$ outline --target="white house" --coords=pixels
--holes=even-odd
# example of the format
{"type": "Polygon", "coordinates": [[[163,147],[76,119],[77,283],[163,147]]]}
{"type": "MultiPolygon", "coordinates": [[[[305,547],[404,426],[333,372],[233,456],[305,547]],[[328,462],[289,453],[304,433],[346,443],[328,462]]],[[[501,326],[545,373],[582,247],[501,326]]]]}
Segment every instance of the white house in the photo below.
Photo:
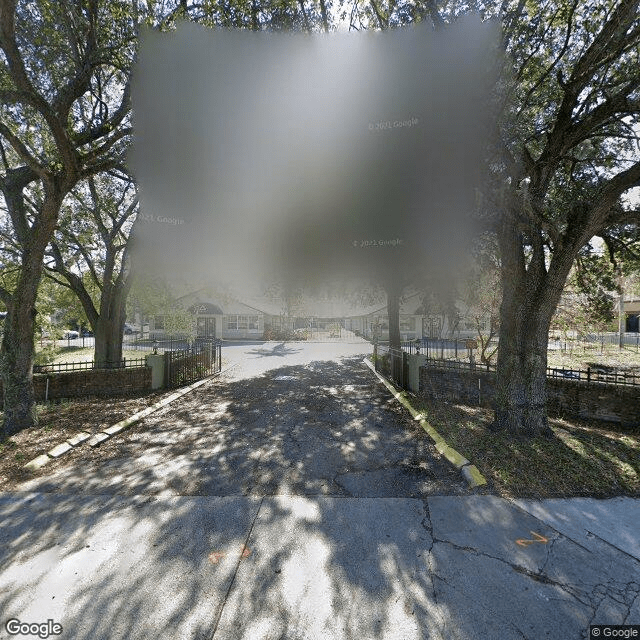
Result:
{"type": "MultiPolygon", "coordinates": [[[[477,328],[471,319],[467,317],[467,310],[461,302],[456,303],[458,314],[457,321],[453,321],[445,314],[435,314],[424,307],[422,292],[417,292],[404,297],[400,305],[400,332],[402,341],[407,341],[419,338],[473,338],[477,336],[477,328]]],[[[345,319],[345,327],[369,339],[373,339],[375,335],[382,341],[388,340],[389,334],[389,328],[387,306],[378,304],[367,309],[356,315],[351,315],[345,319]]]]}
{"type": "MultiPolygon", "coordinates": [[[[177,306],[193,316],[195,325],[196,336],[223,339],[258,339],[262,337],[265,327],[265,318],[270,317],[269,310],[261,309],[239,301],[227,295],[222,295],[206,288],[199,290],[176,299],[177,306]]],[[[150,333],[157,336],[168,333],[167,316],[163,315],[155,315],[150,322],[150,333]]]]}

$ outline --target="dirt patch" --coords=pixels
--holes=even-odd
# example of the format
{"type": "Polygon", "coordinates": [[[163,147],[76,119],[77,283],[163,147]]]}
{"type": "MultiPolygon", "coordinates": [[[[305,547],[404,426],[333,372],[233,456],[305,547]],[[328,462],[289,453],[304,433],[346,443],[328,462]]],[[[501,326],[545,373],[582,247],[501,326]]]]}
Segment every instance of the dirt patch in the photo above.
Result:
{"type": "Polygon", "coordinates": [[[640,428],[622,428],[593,420],[549,419],[549,423],[554,434],[552,438],[538,437],[531,439],[514,436],[503,432],[495,433],[489,428],[493,419],[492,410],[433,400],[416,401],[415,406],[426,413],[428,420],[447,442],[476,465],[498,495],[505,497],[549,498],[556,497],[589,497],[640,496],[640,428]]]}
{"type": "MultiPolygon", "coordinates": [[[[33,473],[23,469],[26,463],[82,431],[94,433],[114,424],[157,402],[172,392],[164,392],[126,398],[87,398],[37,405],[38,426],[26,429],[0,443],[0,490],[11,490],[16,483],[33,477],[33,473]]],[[[98,456],[108,455],[108,446],[104,445],[92,451],[98,456]]],[[[53,462],[46,466],[47,470],[52,469],[53,462]]],[[[90,450],[85,446],[83,452],[90,450]]]]}

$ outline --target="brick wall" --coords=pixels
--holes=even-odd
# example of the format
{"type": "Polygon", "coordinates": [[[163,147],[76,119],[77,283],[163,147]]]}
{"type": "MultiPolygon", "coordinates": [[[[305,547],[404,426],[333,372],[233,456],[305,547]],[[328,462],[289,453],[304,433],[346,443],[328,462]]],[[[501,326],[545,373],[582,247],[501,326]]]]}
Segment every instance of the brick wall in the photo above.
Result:
{"type": "MultiPolygon", "coordinates": [[[[640,386],[611,385],[595,382],[551,378],[547,380],[548,408],[549,415],[595,419],[617,423],[623,426],[636,426],[640,424],[640,386]]],[[[423,365],[420,369],[420,382],[419,391],[421,395],[454,401],[476,406],[492,407],[495,395],[495,373],[480,369],[472,370],[442,368],[423,365]]]]}
{"type": "MultiPolygon", "coordinates": [[[[46,387],[48,378],[48,399],[51,400],[92,396],[108,396],[127,395],[151,390],[151,367],[135,367],[130,368],[108,369],[89,369],[80,371],[44,374],[33,374],[36,400],[40,401],[45,399],[46,387]]],[[[0,399],[2,396],[2,384],[0,380],[0,399]]]]}

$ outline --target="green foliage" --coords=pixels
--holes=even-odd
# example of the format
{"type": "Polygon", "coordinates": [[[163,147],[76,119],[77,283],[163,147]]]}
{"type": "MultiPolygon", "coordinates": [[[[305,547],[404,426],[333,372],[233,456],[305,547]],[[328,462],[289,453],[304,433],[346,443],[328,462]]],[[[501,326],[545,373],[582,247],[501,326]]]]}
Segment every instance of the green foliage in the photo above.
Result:
{"type": "Polygon", "coordinates": [[[270,327],[265,327],[265,329],[262,338],[264,340],[283,341],[306,340],[307,336],[306,332],[297,332],[287,329],[282,329],[270,327]]]}
{"type": "Polygon", "coordinates": [[[612,264],[604,257],[584,250],[578,258],[575,276],[575,282],[577,289],[583,296],[584,304],[582,311],[588,326],[599,327],[604,327],[615,319],[615,297],[621,292],[612,264]]]}
{"type": "Polygon", "coordinates": [[[168,283],[160,278],[155,277],[151,274],[144,273],[138,273],[134,279],[129,296],[127,300],[127,316],[131,318],[135,316],[136,312],[140,313],[144,318],[149,318],[155,315],[165,315],[173,305],[174,294],[168,283]]]}
{"type": "Polygon", "coordinates": [[[617,275],[612,264],[606,255],[597,252],[589,245],[580,252],[566,286],[564,294],[553,318],[552,327],[562,332],[565,341],[571,331],[580,336],[590,333],[599,333],[609,329],[616,316],[615,303],[619,290],[617,275]]]}
{"type": "Polygon", "coordinates": [[[41,348],[36,351],[34,358],[34,365],[45,365],[50,364],[55,361],[55,360],[58,355],[59,351],[54,342],[47,342],[41,348]]]}
{"type": "Polygon", "coordinates": [[[177,335],[184,336],[189,342],[193,342],[196,336],[196,329],[194,316],[179,305],[175,304],[166,310],[165,315],[165,332],[169,335],[177,335]]]}

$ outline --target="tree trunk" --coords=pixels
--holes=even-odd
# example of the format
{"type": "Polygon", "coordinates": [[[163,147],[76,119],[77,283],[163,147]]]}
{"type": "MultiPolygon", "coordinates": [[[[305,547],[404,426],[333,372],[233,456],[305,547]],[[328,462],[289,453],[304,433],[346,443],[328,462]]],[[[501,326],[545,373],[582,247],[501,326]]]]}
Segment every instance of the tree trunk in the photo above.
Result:
{"type": "Polygon", "coordinates": [[[533,254],[527,264],[521,235],[506,222],[499,237],[502,263],[501,274],[503,297],[500,309],[499,344],[498,350],[494,430],[504,429],[513,434],[531,437],[553,434],[547,422],[547,389],[546,384],[548,337],[551,320],[561,296],[564,285],[581,240],[576,238],[574,245],[557,248],[547,271],[544,249],[541,243],[534,242],[533,254]]]}
{"type": "Polygon", "coordinates": [[[500,338],[497,363],[496,400],[494,429],[505,429],[511,433],[533,437],[541,434],[551,435],[547,420],[546,403],[547,399],[546,390],[547,350],[549,322],[542,313],[528,315],[524,300],[520,299],[518,306],[507,308],[503,305],[501,316],[500,338]]]}
{"type": "Polygon", "coordinates": [[[624,284],[625,286],[624,278],[622,272],[621,260],[618,265],[618,282],[620,289],[618,300],[618,335],[619,349],[624,349],[624,339],[626,328],[625,303],[624,301],[625,289],[624,284]]]}
{"type": "Polygon", "coordinates": [[[0,359],[0,368],[3,386],[4,416],[2,428],[2,438],[9,437],[36,424],[35,402],[32,375],[34,356],[34,326],[36,313],[35,304],[38,285],[41,274],[41,267],[33,260],[29,260],[29,268],[23,268],[18,284],[13,295],[13,302],[9,308],[4,330],[0,359]]]}
{"type": "Polygon", "coordinates": [[[389,347],[393,349],[401,349],[400,320],[399,321],[400,301],[401,291],[399,286],[394,282],[387,287],[387,308],[389,332],[389,347]]]}
{"type": "Polygon", "coordinates": [[[34,338],[37,290],[42,276],[44,253],[50,238],[52,237],[61,200],[54,197],[45,201],[41,214],[40,224],[32,228],[28,238],[25,233],[26,245],[22,251],[20,275],[8,309],[0,352],[0,373],[3,385],[4,416],[1,435],[4,439],[36,424],[35,401],[33,385],[34,338]]]}
{"type": "Polygon", "coordinates": [[[94,352],[95,366],[105,368],[119,367],[122,360],[122,350],[123,332],[126,315],[126,302],[128,286],[111,286],[101,300],[100,312],[94,330],[95,339],[94,352]]]}

